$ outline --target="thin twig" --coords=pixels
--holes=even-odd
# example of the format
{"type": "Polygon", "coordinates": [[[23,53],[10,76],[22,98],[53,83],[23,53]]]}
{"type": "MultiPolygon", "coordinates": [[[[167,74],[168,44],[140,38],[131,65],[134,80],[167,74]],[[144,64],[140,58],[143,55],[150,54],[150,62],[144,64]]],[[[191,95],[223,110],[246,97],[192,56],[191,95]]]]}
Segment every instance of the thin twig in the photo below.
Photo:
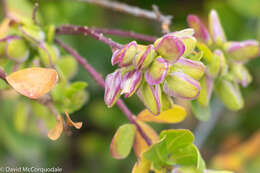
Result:
{"type": "Polygon", "coordinates": [[[39,25],[39,24],[36,18],[37,16],[37,11],[39,6],[38,2],[35,2],[33,10],[32,17],[33,22],[37,25],[39,25]]]}
{"type": "Polygon", "coordinates": [[[1,5],[2,3],[2,9],[5,17],[7,17],[8,13],[7,15],[8,11],[7,4],[6,0],[2,0],[1,3],[2,1],[1,5]]]}
{"type": "MultiPolygon", "coordinates": [[[[78,52],[71,47],[60,40],[56,39],[55,38],[56,43],[70,54],[86,69],[90,74],[95,81],[103,88],[105,88],[105,82],[101,75],[82,57],[78,54],[78,52]]],[[[136,126],[139,132],[145,140],[148,145],[150,145],[152,144],[150,139],[144,132],[137,122],[136,123],[135,117],[133,114],[124,103],[121,99],[119,99],[116,104],[126,116],[130,122],[136,126]]]]}
{"type": "Polygon", "coordinates": [[[6,74],[2,68],[0,68],[0,78],[6,82],[8,84],[7,80],[6,79],[6,74]]]}
{"type": "Polygon", "coordinates": [[[98,40],[110,46],[111,48],[116,49],[122,48],[122,45],[116,42],[115,42],[109,38],[105,37],[102,33],[98,33],[93,30],[90,28],[86,26],[82,27],[84,26],[65,25],[61,25],[63,26],[58,27],[56,31],[56,34],[80,34],[89,35],[98,40]]]}
{"type": "Polygon", "coordinates": [[[117,35],[117,36],[133,38],[139,40],[151,42],[153,42],[157,39],[156,37],[143,34],[137,33],[130,31],[125,31],[118,29],[113,29],[101,28],[91,27],[91,29],[98,33],[100,33],[112,35],[117,35]]]}
{"type": "Polygon", "coordinates": [[[160,13],[157,6],[152,7],[154,8],[153,11],[151,11],[139,8],[139,7],[132,6],[122,3],[113,1],[103,0],[79,0],[77,1],[83,2],[90,3],[103,7],[108,8],[113,10],[122,12],[128,14],[130,14],[134,16],[141,17],[149,19],[158,21],[161,23],[163,32],[169,32],[169,26],[171,23],[172,16],[168,15],[167,16],[160,13]]]}

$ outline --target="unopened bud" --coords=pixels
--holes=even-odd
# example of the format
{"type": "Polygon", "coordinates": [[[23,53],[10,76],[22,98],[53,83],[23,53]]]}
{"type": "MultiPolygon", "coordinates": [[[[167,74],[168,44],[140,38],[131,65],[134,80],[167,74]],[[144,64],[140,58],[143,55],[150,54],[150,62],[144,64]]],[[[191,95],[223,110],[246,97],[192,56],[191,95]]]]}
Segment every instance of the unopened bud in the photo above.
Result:
{"type": "Polygon", "coordinates": [[[161,83],[164,79],[167,74],[169,66],[169,64],[166,60],[161,57],[158,57],[148,69],[146,70],[145,74],[145,78],[147,82],[151,85],[153,85],[161,83]]]}
{"type": "Polygon", "coordinates": [[[224,45],[224,49],[225,49],[227,53],[229,58],[231,58],[236,61],[246,61],[256,57],[259,56],[260,50],[259,46],[259,42],[258,42],[254,40],[247,40],[249,41],[237,42],[228,42],[224,45]]]}
{"type": "Polygon", "coordinates": [[[161,38],[157,39],[154,44],[154,46],[156,50],[162,57],[170,62],[170,63],[174,63],[175,62],[184,54],[185,50],[185,46],[183,42],[178,38],[174,36],[170,35],[166,35],[161,38]]]}
{"type": "Polygon", "coordinates": [[[161,89],[159,85],[152,86],[145,82],[143,82],[137,92],[138,97],[141,99],[144,104],[148,109],[150,112],[156,115],[160,114],[161,110],[161,89]]]}
{"type": "Polygon", "coordinates": [[[188,75],[182,72],[172,72],[166,77],[163,88],[165,93],[169,95],[174,97],[178,97],[186,99],[193,99],[197,98],[200,92],[200,86],[199,82],[194,79],[188,75]]]}
{"type": "Polygon", "coordinates": [[[214,51],[214,55],[215,53],[216,57],[217,55],[220,61],[220,65],[219,70],[220,75],[225,75],[227,73],[228,69],[228,68],[227,64],[226,59],[223,52],[220,50],[218,49],[214,51]]]}
{"type": "Polygon", "coordinates": [[[105,93],[104,97],[105,103],[106,103],[108,107],[112,107],[116,102],[120,96],[121,90],[121,80],[122,82],[121,76],[121,72],[118,70],[112,73],[107,75],[105,81],[105,93]]]}
{"type": "Polygon", "coordinates": [[[211,10],[210,14],[209,15],[209,30],[214,42],[218,45],[222,45],[222,43],[226,42],[226,39],[225,34],[222,27],[221,23],[219,19],[219,17],[216,11],[215,10],[211,10]]]}
{"type": "Polygon", "coordinates": [[[240,83],[243,87],[247,87],[252,81],[252,77],[246,67],[241,63],[232,63],[230,67],[231,69],[231,73],[232,73],[234,77],[236,82],[240,83]]]}
{"type": "Polygon", "coordinates": [[[240,109],[244,106],[244,102],[238,85],[237,83],[229,81],[230,80],[220,79],[216,84],[215,89],[216,93],[220,99],[225,105],[225,106],[231,110],[235,111],[240,109]]]}
{"type": "Polygon", "coordinates": [[[41,44],[41,45],[38,49],[38,50],[40,57],[42,63],[46,66],[50,66],[52,62],[54,64],[55,64],[57,60],[58,56],[59,53],[55,47],[48,44],[41,44]]]}
{"type": "Polygon", "coordinates": [[[127,44],[121,49],[116,50],[113,54],[111,59],[112,65],[118,64],[120,67],[130,65],[132,63],[133,59],[135,56],[137,52],[137,45],[136,41],[133,41],[127,44]]]}
{"type": "Polygon", "coordinates": [[[26,43],[23,39],[19,38],[15,38],[13,39],[9,39],[6,43],[6,53],[7,57],[17,62],[24,62],[29,56],[29,52],[30,52],[26,43]]]}
{"type": "Polygon", "coordinates": [[[122,88],[121,94],[125,94],[125,97],[129,97],[134,94],[136,90],[139,86],[141,82],[142,76],[142,72],[141,72],[138,70],[134,70],[132,71],[131,71],[125,74],[122,80],[121,85],[121,90],[122,88]]]}
{"type": "Polygon", "coordinates": [[[157,53],[156,53],[154,48],[153,45],[145,46],[139,46],[138,44],[138,48],[137,55],[134,57],[133,62],[133,63],[136,69],[143,69],[149,66],[155,57],[156,57],[157,53]]]}
{"type": "Polygon", "coordinates": [[[194,15],[189,15],[187,19],[188,25],[195,30],[195,37],[200,41],[205,43],[209,45],[212,41],[209,34],[207,29],[198,17],[194,15]]]}
{"type": "Polygon", "coordinates": [[[197,99],[200,104],[201,105],[207,107],[209,103],[211,98],[213,86],[213,81],[209,76],[205,75],[199,82],[200,82],[200,86],[201,88],[200,93],[198,97],[198,99],[197,99]]]}
{"type": "Polygon", "coordinates": [[[197,80],[199,80],[204,74],[206,68],[204,64],[202,62],[198,61],[191,60],[183,57],[182,57],[171,67],[171,71],[177,71],[181,70],[182,71],[186,74],[197,80]]]}

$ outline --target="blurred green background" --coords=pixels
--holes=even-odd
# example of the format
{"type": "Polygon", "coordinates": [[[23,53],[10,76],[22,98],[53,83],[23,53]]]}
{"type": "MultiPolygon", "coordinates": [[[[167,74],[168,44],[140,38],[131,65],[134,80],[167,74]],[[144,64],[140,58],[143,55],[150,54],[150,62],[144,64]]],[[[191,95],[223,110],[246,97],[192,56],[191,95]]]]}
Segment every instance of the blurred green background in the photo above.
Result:
{"type": "MultiPolygon", "coordinates": [[[[89,99],[82,109],[71,115],[73,120],[83,121],[83,129],[75,130],[71,136],[64,135],[58,140],[54,142],[48,139],[41,130],[41,126],[37,121],[37,116],[47,119],[51,117],[46,115],[39,104],[37,111],[27,110],[26,105],[29,100],[24,98],[24,102],[18,104],[14,99],[5,97],[6,93],[0,92],[0,108],[1,112],[0,123],[0,165],[50,167],[63,167],[63,172],[70,173],[105,173],[130,172],[137,159],[133,153],[125,160],[114,160],[109,153],[110,140],[118,127],[128,121],[116,106],[108,110],[103,101],[104,91],[95,83],[84,69],[79,66],[78,73],[74,80],[82,80],[88,82],[87,90],[89,99]],[[19,115],[30,112],[30,116],[25,120],[19,115]]],[[[151,9],[152,4],[157,4],[161,12],[174,16],[171,27],[172,31],[187,28],[186,19],[188,14],[193,13],[199,15],[206,23],[209,10],[214,8],[218,11],[227,36],[229,40],[260,39],[260,0],[254,0],[133,0],[125,0],[121,2],[147,9],[151,9]]],[[[202,155],[210,167],[213,159],[222,151],[232,152],[233,147],[239,146],[248,140],[260,128],[260,60],[258,57],[247,65],[254,78],[253,83],[242,92],[245,97],[245,108],[238,112],[222,111],[221,116],[201,149],[202,155]]],[[[69,0],[39,0],[39,12],[42,17],[42,24],[53,24],[57,26],[61,24],[70,24],[123,29],[143,33],[150,35],[160,36],[160,26],[157,22],[124,14],[90,4],[69,0]]],[[[74,48],[94,66],[104,76],[116,69],[110,64],[111,53],[110,48],[106,45],[89,37],[79,36],[61,36],[63,40],[74,48]]],[[[260,173],[260,151],[256,147],[253,156],[243,161],[243,168],[239,168],[241,172],[260,173]]],[[[190,113],[183,123],[169,126],[151,124],[158,130],[166,128],[185,128],[194,130],[199,123],[190,113]]],[[[135,96],[125,101],[134,113],[140,112],[144,107],[135,96]]],[[[112,39],[121,43],[128,43],[131,39],[113,36],[112,39]]],[[[35,1],[28,1],[32,6],[35,1]]],[[[252,147],[249,142],[248,148],[252,147]]]]}

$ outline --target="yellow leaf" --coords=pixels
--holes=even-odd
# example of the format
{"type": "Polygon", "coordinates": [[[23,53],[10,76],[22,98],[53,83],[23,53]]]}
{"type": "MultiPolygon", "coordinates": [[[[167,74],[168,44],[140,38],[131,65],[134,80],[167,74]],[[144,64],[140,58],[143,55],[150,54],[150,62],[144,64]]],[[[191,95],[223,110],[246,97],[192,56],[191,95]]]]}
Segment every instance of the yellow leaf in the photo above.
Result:
{"type": "Polygon", "coordinates": [[[178,105],[174,105],[173,108],[167,110],[156,116],[154,115],[149,111],[147,109],[141,112],[137,117],[137,119],[148,122],[163,123],[178,123],[184,120],[186,116],[186,112],[184,108],[183,107],[178,105]]]}
{"type": "Polygon", "coordinates": [[[142,159],[136,162],[132,170],[132,173],[149,173],[151,165],[151,163],[145,159],[143,157],[142,159]]]}
{"type": "Polygon", "coordinates": [[[75,128],[80,129],[82,126],[82,122],[73,122],[70,117],[68,113],[69,112],[65,112],[66,118],[66,122],[68,126],[74,126],[75,128]]]}
{"type": "MultiPolygon", "coordinates": [[[[146,142],[138,131],[137,131],[135,135],[135,139],[133,149],[134,147],[134,151],[137,157],[140,159],[143,152],[147,150],[149,148],[146,142]]],[[[157,134],[150,126],[145,123],[141,121],[137,120],[137,122],[142,129],[145,134],[151,139],[152,143],[154,143],[159,140],[159,138],[157,134]]]]}
{"type": "Polygon", "coordinates": [[[58,114],[56,126],[52,129],[49,131],[48,136],[51,140],[57,140],[60,136],[63,131],[63,118],[59,115],[58,114]]]}
{"type": "Polygon", "coordinates": [[[12,73],[8,76],[7,75],[6,79],[8,82],[15,90],[21,94],[26,96],[32,99],[37,99],[44,95],[51,90],[56,83],[58,78],[57,72],[53,69],[44,68],[36,67],[32,67],[34,68],[29,68],[25,69],[12,73]]]}

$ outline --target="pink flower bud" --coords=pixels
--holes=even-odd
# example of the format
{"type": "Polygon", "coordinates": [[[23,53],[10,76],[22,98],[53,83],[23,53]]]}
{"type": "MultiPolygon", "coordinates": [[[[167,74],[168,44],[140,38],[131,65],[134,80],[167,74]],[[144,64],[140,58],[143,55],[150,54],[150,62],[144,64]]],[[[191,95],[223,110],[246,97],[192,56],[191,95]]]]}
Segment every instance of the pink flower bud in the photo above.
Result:
{"type": "Polygon", "coordinates": [[[225,42],[226,42],[226,39],[225,34],[220,21],[219,18],[219,17],[216,11],[215,10],[211,10],[210,14],[209,15],[209,27],[210,33],[212,37],[214,42],[219,45],[220,45],[225,42]]]}
{"type": "Polygon", "coordinates": [[[211,39],[207,29],[197,16],[193,15],[189,15],[187,19],[187,20],[189,27],[193,28],[195,31],[195,36],[198,40],[207,44],[210,44],[211,43],[211,39]]]}
{"type": "Polygon", "coordinates": [[[164,79],[168,71],[169,65],[169,64],[166,60],[161,57],[158,57],[153,63],[146,71],[145,74],[145,78],[147,82],[151,85],[153,85],[161,83],[164,79]]]}
{"type": "Polygon", "coordinates": [[[113,53],[111,61],[112,65],[118,64],[120,67],[130,65],[137,52],[137,43],[134,41],[131,42],[123,47],[124,48],[120,49],[117,50],[113,53]]]}
{"type": "Polygon", "coordinates": [[[121,78],[121,72],[118,70],[114,72],[107,75],[105,81],[105,93],[104,97],[105,103],[106,103],[108,107],[112,107],[116,102],[120,96],[121,89],[120,88],[122,79],[121,78]]]}
{"type": "Polygon", "coordinates": [[[132,71],[131,71],[125,74],[122,81],[121,86],[121,90],[122,88],[121,94],[125,94],[125,97],[128,97],[134,94],[134,93],[139,86],[141,82],[142,76],[142,72],[141,72],[138,70],[134,70],[132,71]]]}
{"type": "Polygon", "coordinates": [[[166,35],[161,38],[157,39],[154,44],[156,50],[163,58],[167,60],[171,63],[173,63],[175,62],[184,54],[185,50],[185,46],[183,42],[178,38],[174,36],[170,35],[166,35]]]}
{"type": "Polygon", "coordinates": [[[186,99],[196,99],[198,96],[200,92],[200,86],[199,82],[195,80],[191,77],[182,72],[172,72],[166,77],[163,88],[165,93],[166,93],[171,96],[176,97],[178,97],[186,99]]]}
{"type": "Polygon", "coordinates": [[[154,48],[153,45],[149,45],[147,46],[138,46],[139,50],[138,50],[137,54],[133,60],[133,63],[137,70],[138,69],[143,69],[149,66],[155,57],[156,57],[157,53],[156,53],[154,48]]]}
{"type": "Polygon", "coordinates": [[[161,110],[161,90],[159,85],[152,86],[145,82],[143,82],[137,92],[137,94],[138,96],[151,113],[155,114],[156,115],[160,114],[161,110]]]}
{"type": "Polygon", "coordinates": [[[228,55],[228,57],[232,58],[233,60],[240,61],[246,61],[248,60],[256,57],[259,56],[260,50],[259,46],[259,42],[255,40],[246,40],[248,41],[238,42],[227,42],[224,46],[226,51],[228,55]]]}
{"type": "Polygon", "coordinates": [[[181,70],[182,71],[186,74],[197,80],[198,80],[203,76],[206,69],[205,65],[201,62],[192,60],[182,57],[171,67],[171,71],[177,71],[181,70]]]}

